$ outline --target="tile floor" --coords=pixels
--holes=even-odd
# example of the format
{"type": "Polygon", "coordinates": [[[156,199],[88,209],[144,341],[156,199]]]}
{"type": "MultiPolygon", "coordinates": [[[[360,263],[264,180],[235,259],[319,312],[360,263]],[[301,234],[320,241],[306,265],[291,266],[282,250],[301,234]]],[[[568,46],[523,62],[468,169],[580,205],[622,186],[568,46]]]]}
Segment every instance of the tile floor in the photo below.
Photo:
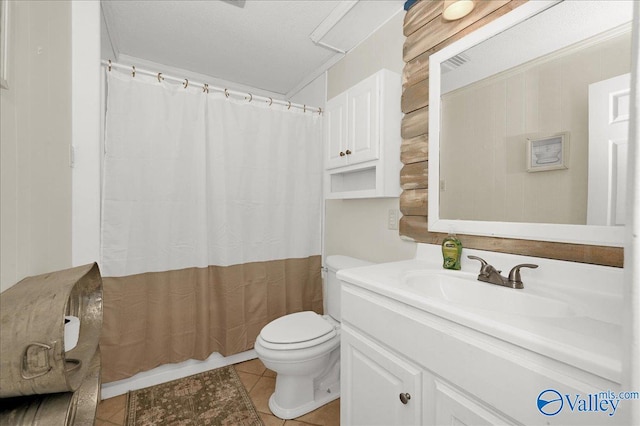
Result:
{"type": "MultiPolygon", "coordinates": [[[[234,365],[241,380],[248,392],[265,426],[335,426],[339,425],[340,409],[340,399],[336,400],[312,412],[292,420],[283,420],[276,417],[271,413],[268,407],[268,399],[275,389],[275,373],[265,367],[259,359],[255,359],[234,365]]],[[[98,405],[96,419],[96,426],[124,426],[126,394],[105,400],[98,405]]]]}

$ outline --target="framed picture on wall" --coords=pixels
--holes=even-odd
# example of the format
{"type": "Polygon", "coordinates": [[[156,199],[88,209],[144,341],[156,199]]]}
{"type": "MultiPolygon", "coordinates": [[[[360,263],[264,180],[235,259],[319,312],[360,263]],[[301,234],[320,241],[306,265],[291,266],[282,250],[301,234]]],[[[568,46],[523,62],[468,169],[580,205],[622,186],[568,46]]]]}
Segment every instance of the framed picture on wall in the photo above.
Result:
{"type": "Polygon", "coordinates": [[[568,156],[569,132],[563,132],[548,136],[531,138],[527,138],[527,172],[536,172],[563,169],[568,169],[568,156]]]}
{"type": "Polygon", "coordinates": [[[9,16],[9,0],[0,0],[0,87],[4,89],[8,89],[7,75],[8,57],[8,40],[9,32],[8,34],[9,16]]]}

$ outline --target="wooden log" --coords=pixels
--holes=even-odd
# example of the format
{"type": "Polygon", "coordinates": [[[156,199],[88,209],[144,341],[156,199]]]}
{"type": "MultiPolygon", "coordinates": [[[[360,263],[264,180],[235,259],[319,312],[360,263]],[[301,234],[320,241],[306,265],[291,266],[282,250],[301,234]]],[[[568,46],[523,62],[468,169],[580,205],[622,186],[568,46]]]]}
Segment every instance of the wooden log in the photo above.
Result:
{"type": "Polygon", "coordinates": [[[403,35],[408,36],[429,22],[442,14],[442,8],[443,0],[422,0],[410,8],[405,15],[403,27],[403,35]]]}
{"type": "Polygon", "coordinates": [[[490,14],[486,16],[440,43],[417,56],[417,57],[406,63],[403,72],[403,87],[411,86],[429,77],[429,56],[447,46],[496,19],[527,2],[527,0],[511,0],[510,2],[490,14]]]}
{"type": "Polygon", "coordinates": [[[405,115],[402,120],[401,129],[401,135],[403,139],[408,139],[428,133],[428,108],[425,107],[405,115]]]}
{"type": "Polygon", "coordinates": [[[427,200],[428,198],[427,189],[415,189],[413,190],[406,190],[401,193],[400,200],[401,209],[402,214],[407,216],[416,215],[427,215],[427,200]]]}
{"type": "Polygon", "coordinates": [[[428,160],[428,134],[424,134],[410,139],[403,139],[401,146],[401,160],[403,164],[408,164],[420,162],[428,160]]]}
{"type": "Polygon", "coordinates": [[[411,86],[407,86],[402,93],[401,104],[402,112],[406,114],[429,105],[429,80],[427,79],[419,82],[411,86]]]}
{"type": "Polygon", "coordinates": [[[501,7],[508,3],[510,0],[485,0],[487,1],[476,2],[476,5],[472,12],[464,18],[456,21],[446,21],[441,17],[434,19],[422,27],[406,38],[403,50],[403,60],[407,62],[435,46],[501,7]]]}
{"type": "Polygon", "coordinates": [[[404,165],[401,170],[400,179],[401,187],[403,190],[418,189],[426,189],[428,185],[428,162],[423,162],[404,165]]]}
{"type": "Polygon", "coordinates": [[[427,227],[427,217],[422,215],[418,216],[409,216],[403,215],[400,220],[399,225],[399,234],[404,239],[422,243],[428,243],[435,244],[439,243],[435,239],[431,239],[427,227]]]}
{"type": "MultiPolygon", "coordinates": [[[[463,245],[463,259],[464,257],[464,248],[469,248],[521,255],[593,264],[616,267],[623,267],[623,249],[619,247],[597,246],[516,239],[491,237],[457,234],[463,245]]],[[[447,233],[428,232],[427,218],[423,216],[403,216],[400,221],[399,231],[402,238],[422,243],[435,244],[440,244],[447,233]]]]}
{"type": "Polygon", "coordinates": [[[429,75],[429,57],[432,53],[428,51],[417,56],[417,57],[406,63],[403,69],[402,78],[403,89],[407,87],[415,84],[423,80],[428,79],[429,75]]]}

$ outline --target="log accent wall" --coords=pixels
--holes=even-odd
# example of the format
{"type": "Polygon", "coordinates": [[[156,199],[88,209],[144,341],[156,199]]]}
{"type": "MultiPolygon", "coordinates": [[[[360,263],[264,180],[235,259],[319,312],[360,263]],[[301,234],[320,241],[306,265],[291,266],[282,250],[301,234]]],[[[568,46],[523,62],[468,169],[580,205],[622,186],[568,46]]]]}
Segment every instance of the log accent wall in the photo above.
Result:
{"type": "MultiPolygon", "coordinates": [[[[456,21],[446,21],[441,17],[443,0],[420,0],[405,15],[403,31],[406,38],[403,50],[405,65],[403,72],[403,90],[401,106],[404,114],[401,129],[402,136],[401,159],[404,166],[401,171],[401,184],[403,191],[400,198],[400,209],[403,215],[400,221],[400,234],[402,238],[418,242],[440,244],[446,234],[429,232],[427,228],[428,166],[428,138],[429,56],[459,39],[525,3],[528,0],[478,0],[474,9],[468,16],[456,21]]],[[[465,235],[458,235],[464,247],[508,253],[619,267],[623,267],[623,248],[584,245],[465,235]]]]}

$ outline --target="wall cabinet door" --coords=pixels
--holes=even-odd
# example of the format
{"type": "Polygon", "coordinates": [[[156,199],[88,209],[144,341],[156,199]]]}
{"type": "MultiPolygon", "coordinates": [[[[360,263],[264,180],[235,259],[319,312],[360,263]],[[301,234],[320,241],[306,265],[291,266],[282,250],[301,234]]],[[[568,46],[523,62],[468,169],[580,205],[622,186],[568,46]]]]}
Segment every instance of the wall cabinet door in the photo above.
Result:
{"type": "Polygon", "coordinates": [[[347,149],[347,93],[345,92],[327,102],[324,114],[325,154],[325,168],[330,169],[347,165],[347,156],[345,152],[347,149]]]}
{"type": "Polygon", "coordinates": [[[327,151],[325,168],[330,169],[379,159],[380,131],[380,118],[379,92],[381,85],[380,81],[381,77],[376,74],[359,83],[350,89],[328,101],[324,112],[325,128],[325,135],[327,151]]]}
{"type": "Polygon", "coordinates": [[[418,425],[421,421],[422,396],[421,387],[421,371],[408,362],[345,325],[342,329],[341,342],[341,425],[382,425],[386,426],[397,425],[418,425]]]}
{"type": "Polygon", "coordinates": [[[348,93],[348,137],[347,141],[348,151],[347,155],[349,164],[354,164],[377,159],[379,158],[379,121],[380,117],[379,110],[379,82],[378,75],[374,75],[355,86],[348,93]]]}

